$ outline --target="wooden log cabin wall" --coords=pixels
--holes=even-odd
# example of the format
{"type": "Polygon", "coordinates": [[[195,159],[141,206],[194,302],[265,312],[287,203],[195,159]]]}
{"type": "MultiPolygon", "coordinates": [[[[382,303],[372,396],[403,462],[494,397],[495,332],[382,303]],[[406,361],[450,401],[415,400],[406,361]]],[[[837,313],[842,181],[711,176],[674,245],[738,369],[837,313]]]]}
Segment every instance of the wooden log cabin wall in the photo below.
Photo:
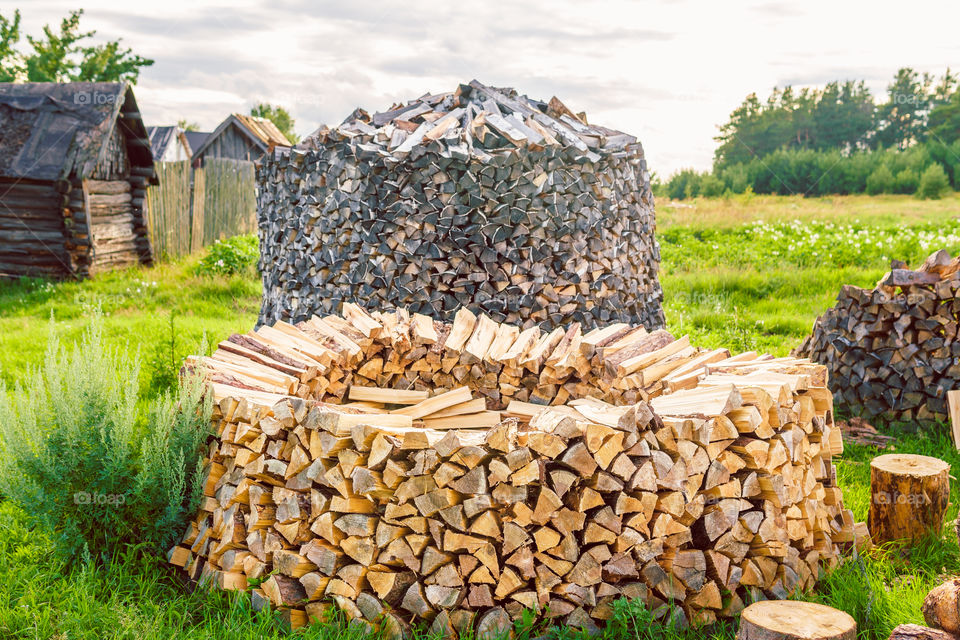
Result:
{"type": "Polygon", "coordinates": [[[525,327],[538,323],[547,328],[578,322],[591,325],[623,321],[658,329],[664,322],[658,278],[659,248],[654,236],[654,206],[644,154],[635,137],[587,123],[585,114],[575,114],[554,97],[548,104],[519,95],[512,89],[493,89],[474,81],[450,93],[429,95],[372,116],[359,109],[336,129],[321,128],[294,150],[267,154],[258,173],[258,207],[263,295],[260,323],[305,320],[315,313],[330,313],[346,300],[382,308],[401,307],[437,318],[462,307],[525,327]]]}
{"type": "Polygon", "coordinates": [[[960,258],[952,259],[945,250],[934,252],[915,272],[901,261],[893,261],[891,269],[872,290],[845,285],[838,296],[837,304],[815,320],[812,333],[795,352],[825,365],[830,372],[831,387],[839,402],[855,414],[921,424],[947,421],[949,417],[947,394],[960,386],[960,343],[958,327],[960,276],[960,258]]]}
{"type": "Polygon", "coordinates": [[[151,150],[132,91],[125,83],[30,83],[0,85],[0,126],[7,132],[0,144],[0,276],[85,277],[111,268],[151,262],[152,258],[143,210],[146,186],[155,181],[151,150]]]}
{"type": "Polygon", "coordinates": [[[251,589],[253,604],[277,606],[294,627],[326,617],[332,602],[357,624],[381,628],[390,639],[417,623],[446,640],[473,629],[477,638],[497,638],[526,609],[590,631],[610,617],[615,599],[641,599],[655,614],[702,624],[736,615],[749,600],[785,597],[816,582],[822,567],[834,564],[843,548],[870,539],[843,504],[832,459],[843,450],[823,367],[807,360],[694,348],[687,339],[636,326],[606,325],[581,335],[578,324],[543,334],[459,310],[451,323],[404,311],[370,312],[346,303],[341,314],[313,318],[295,325],[282,322],[222,341],[211,357],[191,357],[185,366],[206,376],[214,401],[214,433],[205,464],[204,499],[199,513],[168,558],[191,576],[227,589],[251,589]]]}

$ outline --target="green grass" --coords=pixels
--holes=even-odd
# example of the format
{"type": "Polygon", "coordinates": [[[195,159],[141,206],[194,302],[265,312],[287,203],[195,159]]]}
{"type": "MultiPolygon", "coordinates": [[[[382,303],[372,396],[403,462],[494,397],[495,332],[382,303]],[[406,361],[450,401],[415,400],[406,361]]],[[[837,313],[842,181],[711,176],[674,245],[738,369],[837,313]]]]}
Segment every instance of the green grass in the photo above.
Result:
{"type": "MultiPolygon", "coordinates": [[[[960,195],[935,202],[900,196],[854,196],[813,199],[755,196],[661,204],[658,211],[663,263],[662,279],[668,328],[677,335],[688,334],[696,345],[786,354],[807,335],[816,316],[831,306],[842,284],[872,286],[888,268],[890,258],[905,259],[914,266],[934,249],[960,250],[960,195]]],[[[66,571],[50,554],[50,543],[43,533],[30,529],[28,516],[6,501],[0,509],[0,638],[283,638],[282,623],[271,613],[253,614],[242,597],[189,589],[160,561],[136,550],[115,559],[107,569],[66,571]]],[[[106,341],[141,353],[146,361],[144,386],[156,387],[169,378],[169,363],[196,349],[205,333],[211,346],[232,332],[249,330],[256,320],[261,285],[253,272],[217,277],[195,275],[196,257],[181,262],[108,274],[83,283],[0,282],[0,378],[12,384],[41,361],[52,318],[66,339],[77,338],[98,305],[104,309],[106,341]],[[172,312],[175,343],[171,353],[169,341],[172,312]]],[[[960,574],[960,552],[950,523],[937,538],[909,548],[888,548],[848,559],[806,596],[850,612],[858,621],[861,639],[883,640],[898,623],[921,622],[920,605],[927,591],[947,575],[960,574]]],[[[878,451],[850,445],[838,463],[838,477],[847,504],[861,521],[869,507],[869,461],[878,451]]],[[[897,431],[896,452],[931,454],[949,462],[955,477],[960,471],[960,459],[945,428],[916,433],[897,431]]],[[[683,640],[708,637],[733,638],[732,626],[691,632],[655,627],[634,610],[637,619],[606,634],[611,638],[683,640]]],[[[305,637],[350,640],[358,634],[341,624],[313,625],[305,637]]],[[[956,519],[960,493],[954,482],[948,520],[956,519]]],[[[523,640],[543,632],[529,629],[517,636],[523,640]]],[[[572,632],[553,629],[552,635],[571,638],[572,632]]]]}
{"type": "Polygon", "coordinates": [[[77,340],[97,309],[101,307],[104,317],[104,334],[106,342],[140,353],[145,365],[143,384],[148,387],[154,386],[152,376],[169,372],[156,370],[162,366],[169,369],[171,321],[173,325],[175,360],[182,362],[183,356],[195,352],[205,335],[212,346],[232,333],[248,331],[255,323],[259,310],[261,286],[252,270],[236,275],[215,277],[194,275],[198,257],[175,263],[165,263],[153,268],[137,268],[107,273],[83,282],[53,282],[38,280],[0,283],[0,379],[9,385],[22,378],[42,360],[53,318],[65,344],[77,340]]]}

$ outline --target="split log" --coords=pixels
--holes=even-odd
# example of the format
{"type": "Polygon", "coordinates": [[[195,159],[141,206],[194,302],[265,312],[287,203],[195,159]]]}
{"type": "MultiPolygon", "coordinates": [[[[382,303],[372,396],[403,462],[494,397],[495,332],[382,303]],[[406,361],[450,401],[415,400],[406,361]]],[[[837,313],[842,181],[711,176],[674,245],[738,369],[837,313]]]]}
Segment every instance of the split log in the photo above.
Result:
{"type": "Polygon", "coordinates": [[[874,541],[880,543],[884,542],[915,539],[932,533],[939,534],[949,499],[949,465],[944,461],[926,456],[906,454],[886,454],[873,459],[871,463],[871,502],[868,520],[869,531],[874,541]]]}

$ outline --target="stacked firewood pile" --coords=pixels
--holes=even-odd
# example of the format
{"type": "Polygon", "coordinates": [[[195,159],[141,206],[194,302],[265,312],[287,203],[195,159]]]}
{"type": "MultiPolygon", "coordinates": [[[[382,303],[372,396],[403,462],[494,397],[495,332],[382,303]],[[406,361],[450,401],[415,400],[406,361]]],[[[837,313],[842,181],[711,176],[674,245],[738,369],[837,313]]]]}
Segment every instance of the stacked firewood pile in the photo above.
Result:
{"type": "Polygon", "coordinates": [[[581,334],[578,326],[540,336],[461,311],[451,325],[401,311],[371,314],[347,304],[343,316],[315,317],[296,326],[282,323],[224,341],[211,358],[193,358],[187,365],[206,374],[217,402],[201,511],[169,558],[193,578],[208,580],[226,589],[252,589],[255,604],[277,606],[294,626],[325,617],[332,602],[353,619],[399,637],[412,623],[426,622],[444,638],[471,628],[479,637],[494,638],[527,608],[588,630],[610,617],[614,599],[640,598],[662,617],[670,612],[697,623],[735,615],[750,598],[782,597],[813,584],[822,565],[834,563],[841,547],[864,539],[864,529],[843,506],[831,459],[843,449],[822,367],[803,360],[696,350],[664,333],[616,325],[581,334]],[[569,367],[580,371],[565,382],[551,382],[569,367]],[[631,378],[631,391],[614,391],[618,380],[631,378]],[[615,395],[619,406],[600,400],[615,395]]]}
{"type": "Polygon", "coordinates": [[[894,261],[890,270],[872,290],[845,285],[839,294],[837,305],[816,320],[812,333],[795,352],[826,365],[830,373],[831,387],[842,402],[854,412],[874,417],[922,423],[948,420],[947,392],[960,387],[960,344],[957,319],[960,307],[957,291],[960,286],[960,258],[952,259],[942,250],[931,255],[917,271],[909,270],[904,262],[894,261]]]}
{"type": "Polygon", "coordinates": [[[439,318],[464,306],[500,321],[551,328],[577,322],[631,322],[651,329],[663,326],[653,199],[643,149],[633,136],[591,124],[556,99],[542,102],[474,81],[452,92],[425,96],[371,116],[359,109],[335,129],[321,128],[292,151],[286,150],[265,158],[258,172],[258,200],[263,296],[260,323],[296,322],[338,309],[342,301],[358,301],[383,309],[398,307],[439,318]]]}

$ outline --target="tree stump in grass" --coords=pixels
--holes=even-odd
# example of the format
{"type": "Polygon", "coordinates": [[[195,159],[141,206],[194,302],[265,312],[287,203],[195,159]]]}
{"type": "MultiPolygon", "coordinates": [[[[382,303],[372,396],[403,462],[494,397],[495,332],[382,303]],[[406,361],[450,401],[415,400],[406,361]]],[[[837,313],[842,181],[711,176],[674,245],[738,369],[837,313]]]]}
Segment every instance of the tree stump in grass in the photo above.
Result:
{"type": "Polygon", "coordinates": [[[871,463],[871,502],[868,520],[868,528],[874,543],[915,539],[932,532],[937,534],[942,528],[944,515],[949,499],[949,464],[934,457],[905,454],[887,454],[876,457],[871,463]]]}
{"type": "Polygon", "coordinates": [[[856,622],[849,614],[821,604],[795,601],[761,601],[748,606],[742,613],[737,640],[856,640],[856,622]]]}
{"type": "Polygon", "coordinates": [[[954,579],[940,585],[929,592],[922,605],[922,610],[926,623],[932,627],[954,634],[960,634],[960,579],[954,579]]]}
{"type": "Polygon", "coordinates": [[[903,624],[896,627],[890,635],[889,640],[956,640],[956,637],[944,631],[915,624],[903,624]]]}

